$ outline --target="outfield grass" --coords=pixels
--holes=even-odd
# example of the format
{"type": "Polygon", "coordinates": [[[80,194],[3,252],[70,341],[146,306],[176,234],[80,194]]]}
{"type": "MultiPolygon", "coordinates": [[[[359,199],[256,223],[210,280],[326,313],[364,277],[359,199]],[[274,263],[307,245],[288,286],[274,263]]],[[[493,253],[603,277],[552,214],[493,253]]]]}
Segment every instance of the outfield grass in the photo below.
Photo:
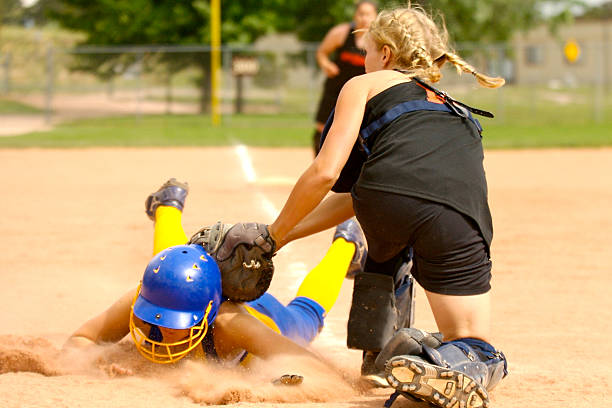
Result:
{"type": "Polygon", "coordinates": [[[27,114],[40,113],[43,111],[38,108],[15,101],[0,98],[0,114],[27,114]]]}
{"type": "MultiPolygon", "coordinates": [[[[84,147],[107,146],[217,146],[241,143],[252,146],[284,147],[289,146],[311,146],[312,122],[309,115],[243,115],[226,117],[222,126],[216,127],[212,126],[210,117],[199,115],[160,115],[158,116],[134,116],[80,120],[63,124],[48,132],[37,132],[19,136],[0,138],[0,148],[15,147],[19,148],[34,147],[84,147]]],[[[485,129],[483,141],[485,148],[512,148],[583,147],[612,146],[612,122],[596,123],[586,120],[569,123],[561,120],[557,123],[533,124],[528,121],[518,122],[481,119],[485,129]]]]}
{"type": "Polygon", "coordinates": [[[141,116],[117,117],[82,120],[61,124],[51,131],[33,133],[17,136],[0,138],[0,147],[83,147],[106,146],[218,146],[239,143],[255,146],[309,146],[311,135],[311,119],[305,115],[246,115],[225,117],[222,127],[213,127],[209,116],[197,115],[156,115],[154,116],[141,116]]]}

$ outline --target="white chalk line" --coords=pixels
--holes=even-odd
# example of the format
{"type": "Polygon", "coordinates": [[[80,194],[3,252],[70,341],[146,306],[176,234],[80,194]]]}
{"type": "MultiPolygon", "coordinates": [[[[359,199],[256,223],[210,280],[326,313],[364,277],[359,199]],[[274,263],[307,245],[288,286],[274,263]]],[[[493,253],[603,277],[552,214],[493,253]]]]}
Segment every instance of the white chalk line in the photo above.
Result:
{"type": "MultiPolygon", "coordinates": [[[[258,183],[258,178],[249,153],[247,146],[240,144],[236,144],[234,150],[237,155],[243,171],[244,176],[247,182],[253,184],[258,183]]],[[[257,200],[261,205],[265,213],[272,219],[276,219],[280,211],[268,197],[262,191],[257,191],[255,194],[257,200]]],[[[293,262],[289,264],[289,269],[288,273],[295,283],[288,289],[297,289],[302,281],[297,279],[305,276],[307,272],[307,268],[305,264],[300,262],[293,262]]],[[[285,253],[290,253],[290,247],[285,247],[283,251],[285,253]]]]}

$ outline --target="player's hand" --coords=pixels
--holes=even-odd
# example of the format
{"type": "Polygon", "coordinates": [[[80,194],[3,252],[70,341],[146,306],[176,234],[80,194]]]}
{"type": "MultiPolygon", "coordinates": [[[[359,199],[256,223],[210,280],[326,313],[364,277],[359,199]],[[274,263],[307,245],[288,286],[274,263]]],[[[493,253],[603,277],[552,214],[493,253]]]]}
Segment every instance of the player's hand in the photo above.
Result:
{"type": "Polygon", "coordinates": [[[111,363],[113,364],[101,366],[101,369],[110,377],[117,377],[130,376],[134,374],[132,370],[128,368],[122,367],[116,363],[111,363]]]}
{"type": "Polygon", "coordinates": [[[336,76],[340,73],[340,70],[338,66],[334,63],[330,61],[322,67],[327,77],[332,78],[336,76]]]}

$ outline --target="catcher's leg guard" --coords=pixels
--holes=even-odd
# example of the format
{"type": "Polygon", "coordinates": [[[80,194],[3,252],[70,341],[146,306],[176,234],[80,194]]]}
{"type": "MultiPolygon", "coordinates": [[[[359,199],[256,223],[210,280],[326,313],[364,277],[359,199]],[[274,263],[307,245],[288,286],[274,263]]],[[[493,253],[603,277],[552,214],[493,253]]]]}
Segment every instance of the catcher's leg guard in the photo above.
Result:
{"type": "Polygon", "coordinates": [[[506,373],[506,360],[502,353],[497,351],[487,343],[473,339],[461,339],[444,344],[436,349],[427,346],[423,347],[427,360],[417,356],[402,355],[391,358],[386,364],[385,372],[387,376],[387,380],[397,391],[389,400],[396,398],[398,394],[405,393],[433,404],[440,407],[448,407],[485,408],[489,406],[489,398],[486,390],[492,388],[506,373]]]}
{"type": "Polygon", "coordinates": [[[472,377],[488,390],[492,390],[507,373],[507,361],[503,353],[497,350],[490,344],[481,340],[470,338],[464,338],[445,343],[436,349],[428,347],[424,347],[424,351],[430,361],[437,365],[441,365],[446,367],[464,372],[472,377]],[[482,372],[482,366],[473,364],[483,362],[487,369],[482,372]]]}
{"type": "Polygon", "coordinates": [[[415,289],[414,280],[410,272],[411,264],[411,255],[410,251],[406,251],[406,253],[403,257],[403,261],[395,275],[395,288],[396,306],[398,313],[398,328],[412,327],[414,323],[414,315],[415,289]]]}
{"type": "Polygon", "coordinates": [[[347,347],[351,348],[379,352],[397,329],[397,313],[395,299],[393,277],[381,274],[364,272],[355,275],[352,303],[348,323],[347,347]]]}
{"type": "Polygon", "coordinates": [[[145,202],[145,211],[151,220],[155,220],[155,211],[160,205],[173,207],[182,211],[184,206],[185,199],[189,190],[188,184],[177,181],[175,178],[171,178],[166,182],[156,191],[148,196],[145,202]]]}
{"type": "Polygon", "coordinates": [[[384,370],[386,362],[394,356],[403,355],[409,355],[423,357],[423,347],[426,346],[433,348],[439,347],[442,343],[442,333],[431,333],[415,328],[402,328],[394,334],[394,335],[378,355],[375,362],[376,366],[379,370],[384,370]]]}

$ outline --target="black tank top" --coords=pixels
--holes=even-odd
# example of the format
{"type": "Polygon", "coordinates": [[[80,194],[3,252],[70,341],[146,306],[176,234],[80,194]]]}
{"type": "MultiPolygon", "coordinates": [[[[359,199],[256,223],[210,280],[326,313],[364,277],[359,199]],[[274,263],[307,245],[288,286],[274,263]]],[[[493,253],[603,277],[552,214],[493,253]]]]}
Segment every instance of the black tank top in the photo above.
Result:
{"type": "MultiPolygon", "coordinates": [[[[364,188],[416,197],[447,205],[473,219],[477,224],[488,246],[491,242],[493,233],[491,216],[487,198],[487,185],[483,164],[484,154],[479,131],[470,120],[446,112],[430,111],[415,111],[401,116],[385,126],[367,141],[371,152],[364,163],[356,185],[364,188]]],[[[379,118],[387,111],[399,103],[414,100],[428,100],[428,93],[414,81],[393,86],[374,96],[366,104],[362,128],[379,118]]]]}
{"type": "Polygon", "coordinates": [[[365,51],[356,45],[355,36],[353,32],[355,28],[354,24],[350,24],[349,33],[345,41],[340,48],[335,51],[335,56],[332,60],[339,68],[339,74],[331,78],[327,78],[325,85],[325,91],[338,93],[342,87],[347,81],[355,76],[364,74],[365,70],[364,66],[365,62],[365,51]]]}

